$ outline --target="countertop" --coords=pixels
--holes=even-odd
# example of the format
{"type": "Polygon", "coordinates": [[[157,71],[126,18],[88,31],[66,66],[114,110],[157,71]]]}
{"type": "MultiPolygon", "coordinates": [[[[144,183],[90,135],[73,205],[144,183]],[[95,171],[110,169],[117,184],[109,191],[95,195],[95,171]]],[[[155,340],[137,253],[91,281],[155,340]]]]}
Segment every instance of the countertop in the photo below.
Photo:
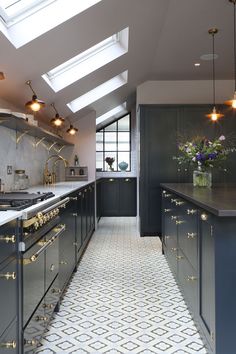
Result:
{"type": "Polygon", "coordinates": [[[210,188],[195,187],[191,184],[185,183],[162,183],[160,186],[170,191],[175,193],[181,197],[210,212],[220,217],[236,217],[236,185],[217,185],[210,188]]]}
{"type": "Polygon", "coordinates": [[[51,198],[31,206],[20,211],[0,211],[0,226],[4,224],[17,218],[21,218],[28,213],[39,207],[43,206],[45,207],[53,202],[57,202],[63,197],[79,189],[84,187],[89,184],[95,182],[91,180],[92,181],[88,181],[62,182],[57,183],[54,185],[45,186],[43,185],[37,185],[24,191],[29,193],[42,192],[52,192],[56,195],[51,198]]]}

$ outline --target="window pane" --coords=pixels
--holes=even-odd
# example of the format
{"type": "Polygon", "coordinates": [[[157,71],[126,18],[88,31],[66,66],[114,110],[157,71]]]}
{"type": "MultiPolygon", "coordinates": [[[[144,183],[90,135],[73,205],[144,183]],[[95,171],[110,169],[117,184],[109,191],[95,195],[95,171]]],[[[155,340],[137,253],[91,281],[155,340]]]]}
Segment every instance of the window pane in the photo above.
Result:
{"type": "Polygon", "coordinates": [[[97,152],[96,155],[96,167],[97,171],[98,169],[102,171],[103,169],[103,152],[97,152]]]}
{"type": "Polygon", "coordinates": [[[130,149],[130,133],[128,132],[119,132],[118,135],[118,151],[129,151],[130,149]]]}
{"type": "MultiPolygon", "coordinates": [[[[130,170],[130,153],[128,152],[118,152],[118,164],[122,162],[126,162],[128,165],[128,166],[126,170],[126,171],[130,170]]],[[[121,171],[121,170],[118,166],[118,170],[121,171]]]]}
{"type": "Polygon", "coordinates": [[[103,151],[103,134],[102,132],[98,132],[97,134],[96,132],[96,151],[103,151]]]}
{"type": "Polygon", "coordinates": [[[117,122],[114,123],[109,125],[105,128],[105,131],[116,131],[117,129],[117,122]]]}
{"type": "Polygon", "coordinates": [[[130,129],[130,120],[129,115],[128,115],[124,117],[119,120],[118,121],[118,131],[129,131],[130,129]]]}
{"type": "Polygon", "coordinates": [[[111,133],[105,132],[104,137],[105,135],[105,151],[116,151],[117,149],[117,134],[114,132],[109,132],[111,133]]]}
{"type": "MultiPolygon", "coordinates": [[[[117,161],[116,152],[105,152],[105,159],[106,161],[106,158],[113,158],[114,160],[114,161],[111,165],[111,167],[115,170],[113,171],[117,171],[117,161]]],[[[106,168],[104,168],[108,171],[110,171],[111,170],[109,164],[105,161],[105,162],[106,168]]]]}

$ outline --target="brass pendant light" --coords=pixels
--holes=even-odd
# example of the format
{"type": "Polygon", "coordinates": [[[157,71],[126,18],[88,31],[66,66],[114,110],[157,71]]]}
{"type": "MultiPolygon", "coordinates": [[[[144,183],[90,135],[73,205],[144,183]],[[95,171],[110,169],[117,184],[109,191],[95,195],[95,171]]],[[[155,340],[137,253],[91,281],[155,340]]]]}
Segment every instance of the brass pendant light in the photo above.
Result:
{"type": "Polygon", "coordinates": [[[76,129],[71,123],[70,126],[67,130],[67,133],[71,135],[75,135],[78,131],[77,127],[76,129]]]}
{"type": "Polygon", "coordinates": [[[29,79],[26,83],[26,85],[28,85],[33,93],[32,100],[28,101],[25,105],[25,107],[35,112],[39,111],[39,110],[45,106],[45,102],[38,99],[36,94],[31,85],[31,81],[29,79]]]}
{"type": "Polygon", "coordinates": [[[208,32],[212,37],[212,49],[213,47],[212,54],[212,65],[213,81],[212,79],[213,87],[213,108],[211,113],[206,115],[209,118],[213,121],[217,121],[220,117],[221,119],[224,115],[217,111],[216,107],[215,96],[215,40],[214,36],[218,33],[218,29],[216,28],[212,28],[208,30],[208,32]]]}
{"type": "Polygon", "coordinates": [[[60,116],[56,108],[54,103],[51,104],[51,105],[55,111],[56,113],[55,117],[51,119],[51,122],[50,120],[51,125],[58,127],[60,127],[64,124],[65,120],[64,118],[60,116]]]}
{"type": "Polygon", "coordinates": [[[234,9],[233,23],[234,33],[233,37],[234,43],[234,84],[235,82],[234,89],[234,95],[232,100],[229,100],[224,103],[233,107],[232,108],[236,109],[236,0],[229,0],[230,3],[233,3],[234,9]]]}

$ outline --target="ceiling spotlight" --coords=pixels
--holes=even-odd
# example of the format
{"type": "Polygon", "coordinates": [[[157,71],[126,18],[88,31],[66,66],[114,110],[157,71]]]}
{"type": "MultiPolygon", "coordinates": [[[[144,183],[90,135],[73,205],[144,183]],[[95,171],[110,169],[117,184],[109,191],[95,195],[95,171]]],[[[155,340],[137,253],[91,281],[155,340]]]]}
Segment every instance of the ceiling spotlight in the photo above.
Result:
{"type": "Polygon", "coordinates": [[[70,123],[70,127],[67,129],[67,133],[71,135],[75,135],[76,133],[77,131],[78,133],[78,129],[76,128],[71,124],[70,123]]]}
{"type": "Polygon", "coordinates": [[[56,108],[54,103],[51,104],[51,105],[55,111],[56,113],[55,117],[51,119],[50,124],[51,122],[51,125],[58,127],[62,126],[64,124],[65,120],[64,118],[60,116],[56,108]]]}
{"type": "Polygon", "coordinates": [[[3,72],[0,72],[0,80],[4,80],[5,78],[5,76],[3,72]]]}
{"type": "Polygon", "coordinates": [[[212,67],[212,71],[213,81],[212,79],[213,87],[213,108],[211,113],[206,115],[209,118],[214,122],[223,117],[224,115],[219,112],[218,113],[216,109],[215,96],[215,45],[214,38],[217,33],[218,33],[218,29],[216,28],[211,28],[213,29],[209,29],[208,33],[212,36],[212,43],[213,49],[212,53],[213,53],[212,67]]]}
{"type": "Polygon", "coordinates": [[[236,107],[236,0],[228,0],[232,3],[233,3],[234,8],[233,19],[233,31],[234,31],[233,35],[233,39],[234,43],[233,42],[234,54],[234,94],[232,99],[225,102],[225,104],[230,105],[235,109],[236,107]]]}
{"type": "Polygon", "coordinates": [[[26,83],[26,85],[28,85],[33,93],[32,100],[28,101],[25,105],[26,108],[30,109],[35,112],[39,111],[39,110],[45,106],[45,102],[42,101],[38,99],[36,94],[31,85],[31,81],[29,79],[26,83]]]}
{"type": "Polygon", "coordinates": [[[194,66],[196,67],[198,67],[202,64],[198,63],[195,63],[194,66]]]}

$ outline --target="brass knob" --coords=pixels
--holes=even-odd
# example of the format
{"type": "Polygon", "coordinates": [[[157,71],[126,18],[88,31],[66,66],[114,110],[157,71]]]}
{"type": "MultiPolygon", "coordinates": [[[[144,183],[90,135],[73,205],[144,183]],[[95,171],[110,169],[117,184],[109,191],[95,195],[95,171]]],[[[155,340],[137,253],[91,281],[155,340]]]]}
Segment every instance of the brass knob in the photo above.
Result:
{"type": "Polygon", "coordinates": [[[78,215],[78,213],[72,213],[72,216],[77,217],[78,215]]]}
{"type": "Polygon", "coordinates": [[[208,215],[204,213],[202,213],[201,216],[201,220],[203,221],[207,221],[208,217],[208,215]]]}
{"type": "Polygon", "coordinates": [[[36,316],[35,319],[37,321],[42,321],[46,322],[48,319],[46,316],[36,316]]]}
{"type": "Polygon", "coordinates": [[[185,222],[181,220],[177,220],[176,223],[176,225],[180,225],[181,224],[185,222]]]}
{"type": "Polygon", "coordinates": [[[35,262],[37,260],[37,256],[35,255],[34,255],[30,257],[30,261],[33,262],[35,262]]]}
{"type": "Polygon", "coordinates": [[[171,216],[171,220],[176,220],[177,218],[177,216],[171,216]]]}
{"type": "Polygon", "coordinates": [[[177,255],[176,260],[180,261],[178,260],[184,259],[184,257],[182,256],[178,256],[177,255]]]}
{"type": "Polygon", "coordinates": [[[177,201],[175,202],[176,206],[180,206],[184,204],[184,202],[182,201],[177,201]]]}
{"type": "Polygon", "coordinates": [[[171,251],[175,252],[176,250],[177,252],[177,248],[171,248],[171,251]]]}
{"type": "Polygon", "coordinates": [[[197,234],[195,233],[189,233],[188,231],[187,236],[187,238],[190,239],[194,239],[195,238],[197,234]]]}
{"type": "Polygon", "coordinates": [[[28,340],[24,339],[24,343],[25,345],[36,346],[38,343],[38,341],[34,339],[30,340],[28,340]]]}
{"type": "Polygon", "coordinates": [[[54,308],[54,305],[52,304],[45,304],[44,302],[43,307],[44,308],[50,309],[54,308]]]}
{"type": "Polygon", "coordinates": [[[164,197],[167,198],[171,197],[171,194],[164,194],[164,197]]]}
{"type": "Polygon", "coordinates": [[[77,201],[77,197],[71,197],[70,200],[75,201],[77,201]]]}
{"type": "Polygon", "coordinates": [[[37,220],[34,224],[35,231],[36,230],[39,228],[39,222],[37,220]]]}
{"type": "Polygon", "coordinates": [[[62,261],[64,260],[60,261],[60,264],[63,265],[67,265],[68,264],[67,261],[62,261]]]}
{"type": "Polygon", "coordinates": [[[171,211],[171,209],[164,209],[165,214],[166,213],[171,211]]]}
{"type": "Polygon", "coordinates": [[[14,341],[10,341],[5,343],[0,343],[0,348],[11,349],[16,349],[17,345],[16,341],[12,340],[14,341]]]}
{"type": "Polygon", "coordinates": [[[60,289],[56,289],[54,288],[50,291],[53,293],[55,293],[60,294],[61,292],[61,290],[60,289]]]}
{"type": "Polygon", "coordinates": [[[115,179],[111,178],[110,177],[109,182],[113,182],[114,180],[115,179]]]}
{"type": "Polygon", "coordinates": [[[8,272],[4,274],[0,274],[0,278],[5,278],[7,280],[15,280],[16,278],[16,273],[14,272],[10,273],[8,272]]]}
{"type": "Polygon", "coordinates": [[[197,211],[198,210],[192,209],[187,209],[187,214],[190,215],[194,215],[197,211]]]}
{"type": "Polygon", "coordinates": [[[53,263],[50,267],[50,271],[53,272],[55,269],[55,265],[53,263]]]}
{"type": "Polygon", "coordinates": [[[171,199],[171,203],[176,203],[177,201],[177,199],[171,199]]]}
{"type": "Polygon", "coordinates": [[[129,182],[130,180],[131,179],[127,178],[126,177],[125,182],[129,182]]]}
{"type": "Polygon", "coordinates": [[[7,243],[12,242],[10,243],[15,243],[16,241],[16,236],[14,235],[10,236],[0,236],[0,241],[6,242],[7,243]]]}
{"type": "Polygon", "coordinates": [[[187,276],[187,281],[196,281],[197,279],[197,277],[193,276],[187,276]]]}

